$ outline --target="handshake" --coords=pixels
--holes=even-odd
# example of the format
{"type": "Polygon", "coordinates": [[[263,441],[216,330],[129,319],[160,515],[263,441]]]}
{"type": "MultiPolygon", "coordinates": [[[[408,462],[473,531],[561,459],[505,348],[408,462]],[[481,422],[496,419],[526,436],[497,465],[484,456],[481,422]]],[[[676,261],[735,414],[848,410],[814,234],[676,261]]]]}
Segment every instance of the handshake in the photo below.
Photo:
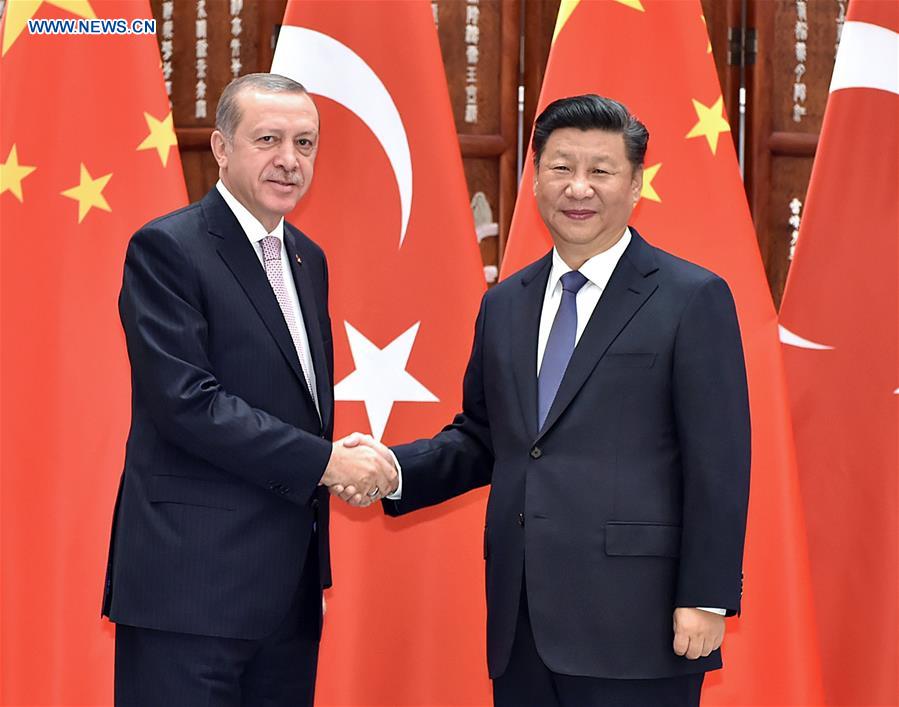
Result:
{"type": "Polygon", "coordinates": [[[354,433],[333,443],[332,454],[319,484],[327,486],[331,494],[338,497],[355,507],[366,507],[380,498],[386,497],[396,491],[399,483],[397,470],[392,453],[383,445],[370,436],[359,433],[354,433]]]}

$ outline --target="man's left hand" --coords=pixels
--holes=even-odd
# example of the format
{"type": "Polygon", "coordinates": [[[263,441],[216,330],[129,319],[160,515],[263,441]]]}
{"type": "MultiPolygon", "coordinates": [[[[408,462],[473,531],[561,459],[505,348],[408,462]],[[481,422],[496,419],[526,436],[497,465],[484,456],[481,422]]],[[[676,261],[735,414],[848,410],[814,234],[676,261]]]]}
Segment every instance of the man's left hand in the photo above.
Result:
{"type": "Polygon", "coordinates": [[[673,648],[675,653],[692,660],[707,656],[721,646],[725,632],[725,624],[724,617],[714,613],[694,608],[676,608],[673,615],[674,635],[673,648]]]}

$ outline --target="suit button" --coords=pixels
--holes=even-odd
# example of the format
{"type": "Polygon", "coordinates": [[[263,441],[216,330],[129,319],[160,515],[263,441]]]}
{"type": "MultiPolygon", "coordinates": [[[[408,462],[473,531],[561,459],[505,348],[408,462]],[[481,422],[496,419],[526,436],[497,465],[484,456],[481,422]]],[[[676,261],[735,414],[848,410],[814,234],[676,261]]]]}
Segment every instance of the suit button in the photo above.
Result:
{"type": "Polygon", "coordinates": [[[539,447],[535,446],[530,451],[530,456],[534,459],[539,459],[542,455],[542,451],[539,447]]]}
{"type": "Polygon", "coordinates": [[[518,522],[519,526],[524,527],[525,523],[525,518],[523,513],[519,513],[518,516],[518,522]]]}
{"type": "Polygon", "coordinates": [[[314,511],[318,510],[320,504],[318,499],[313,499],[311,503],[311,507],[314,511]]]}

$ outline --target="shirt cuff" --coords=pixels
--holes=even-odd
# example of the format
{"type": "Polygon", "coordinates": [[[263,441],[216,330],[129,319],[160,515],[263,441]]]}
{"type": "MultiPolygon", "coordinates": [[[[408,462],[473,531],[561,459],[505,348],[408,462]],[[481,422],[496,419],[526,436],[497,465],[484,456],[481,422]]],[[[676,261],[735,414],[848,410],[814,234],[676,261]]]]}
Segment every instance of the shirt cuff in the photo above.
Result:
{"type": "Polygon", "coordinates": [[[398,476],[398,485],[396,491],[385,497],[388,500],[401,500],[402,492],[402,470],[397,458],[392,450],[388,448],[394,463],[398,476]]]}
{"type": "Polygon", "coordinates": [[[719,608],[700,607],[696,607],[697,609],[708,612],[723,616],[727,613],[725,609],[719,608]]]}

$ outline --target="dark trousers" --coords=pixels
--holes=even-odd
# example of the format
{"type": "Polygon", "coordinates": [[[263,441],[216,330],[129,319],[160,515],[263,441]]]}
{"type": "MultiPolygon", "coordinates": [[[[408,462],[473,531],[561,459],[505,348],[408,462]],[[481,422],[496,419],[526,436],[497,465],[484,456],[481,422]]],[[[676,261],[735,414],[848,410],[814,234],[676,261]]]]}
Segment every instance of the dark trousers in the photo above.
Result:
{"type": "Polygon", "coordinates": [[[115,705],[120,707],[293,707],[313,705],[321,625],[321,594],[316,550],[312,549],[308,554],[298,590],[288,614],[273,633],[260,640],[231,639],[153,630],[118,624],[116,629],[115,680],[115,705]]]}
{"type": "Polygon", "coordinates": [[[539,656],[530,624],[526,593],[523,588],[520,604],[517,626],[509,664],[504,673],[493,681],[494,703],[496,707],[698,707],[704,673],[669,678],[637,680],[631,679],[605,679],[563,675],[550,671],[539,656]]]}

